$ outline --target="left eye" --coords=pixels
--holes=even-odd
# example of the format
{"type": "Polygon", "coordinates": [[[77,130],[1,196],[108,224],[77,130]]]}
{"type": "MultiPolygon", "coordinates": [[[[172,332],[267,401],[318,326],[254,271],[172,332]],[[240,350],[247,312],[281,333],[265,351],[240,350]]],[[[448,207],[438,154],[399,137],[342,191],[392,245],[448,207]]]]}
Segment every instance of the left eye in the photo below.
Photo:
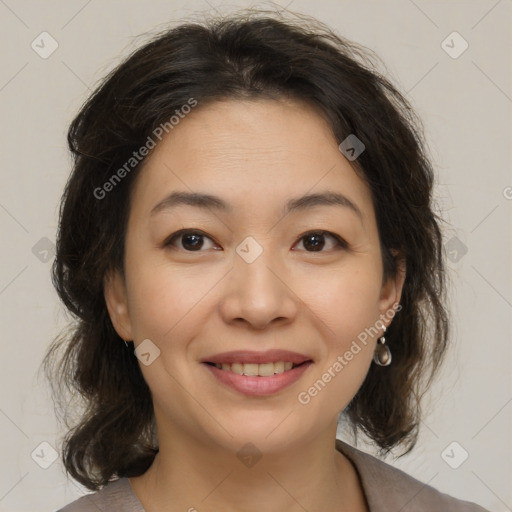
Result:
{"type": "Polygon", "coordinates": [[[308,252],[321,252],[325,245],[325,237],[329,238],[334,241],[334,247],[347,248],[346,242],[335,234],[325,231],[316,231],[314,232],[310,232],[303,235],[299,239],[308,252]]]}

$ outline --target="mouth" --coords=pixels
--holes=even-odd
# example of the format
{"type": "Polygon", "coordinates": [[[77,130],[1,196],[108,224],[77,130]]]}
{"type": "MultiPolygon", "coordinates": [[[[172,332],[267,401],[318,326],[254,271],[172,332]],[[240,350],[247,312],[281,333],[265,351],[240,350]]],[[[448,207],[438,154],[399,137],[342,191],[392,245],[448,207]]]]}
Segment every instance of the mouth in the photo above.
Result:
{"type": "Polygon", "coordinates": [[[312,357],[294,352],[273,349],[265,352],[243,351],[227,352],[208,357],[200,362],[218,382],[240,393],[251,396],[269,396],[279,392],[295,383],[314,363],[312,357]]]}

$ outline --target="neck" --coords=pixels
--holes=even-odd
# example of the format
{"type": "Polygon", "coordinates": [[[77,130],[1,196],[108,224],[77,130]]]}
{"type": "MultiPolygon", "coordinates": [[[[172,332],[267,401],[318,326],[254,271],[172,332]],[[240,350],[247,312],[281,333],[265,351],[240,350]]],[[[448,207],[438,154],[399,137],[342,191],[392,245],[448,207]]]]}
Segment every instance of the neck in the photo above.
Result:
{"type": "Polygon", "coordinates": [[[335,449],[336,424],[324,434],[314,440],[278,453],[261,453],[254,448],[246,447],[246,451],[238,454],[230,452],[205,440],[181,436],[178,443],[175,437],[167,436],[160,437],[160,450],[152,465],[144,475],[130,479],[132,487],[147,512],[183,510],[192,512],[222,510],[226,512],[273,510],[288,512],[311,510],[360,512],[367,510],[364,495],[356,472],[349,460],[335,449]]]}

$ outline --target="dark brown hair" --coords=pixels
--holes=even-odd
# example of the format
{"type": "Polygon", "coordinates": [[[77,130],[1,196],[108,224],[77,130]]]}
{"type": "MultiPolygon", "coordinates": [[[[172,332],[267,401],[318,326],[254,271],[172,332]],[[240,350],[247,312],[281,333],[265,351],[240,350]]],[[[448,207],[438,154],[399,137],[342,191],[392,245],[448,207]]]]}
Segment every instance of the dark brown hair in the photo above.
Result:
{"type": "Polygon", "coordinates": [[[62,199],[56,253],[52,277],[60,298],[75,319],[71,329],[54,340],[45,357],[44,367],[68,430],[63,443],[62,461],[70,475],[91,490],[97,490],[114,478],[140,475],[146,471],[158,450],[151,394],[132,350],[128,350],[112,326],[103,295],[104,276],[112,268],[123,272],[125,236],[133,182],[142,165],[136,165],[100,199],[96,192],[142,147],[153,132],[193,97],[200,108],[214,101],[247,98],[292,98],[309,103],[326,117],[339,144],[352,133],[367,146],[353,166],[371,189],[382,251],[384,278],[396,275],[398,262],[392,250],[398,250],[406,263],[407,273],[399,311],[385,335],[394,357],[391,367],[371,366],[364,383],[343,413],[355,430],[364,432],[385,452],[400,444],[409,451],[415,444],[420,416],[420,400],[440,363],[447,344],[449,325],[444,304],[445,280],[440,219],[433,210],[433,168],[426,154],[422,125],[406,99],[377,68],[374,53],[339,36],[324,25],[307,16],[246,10],[221,18],[209,18],[204,22],[188,22],[162,32],[136,51],[107,76],[83,106],[69,128],[68,143],[75,162],[62,199]],[[70,428],[70,410],[78,417],[70,428]]]}

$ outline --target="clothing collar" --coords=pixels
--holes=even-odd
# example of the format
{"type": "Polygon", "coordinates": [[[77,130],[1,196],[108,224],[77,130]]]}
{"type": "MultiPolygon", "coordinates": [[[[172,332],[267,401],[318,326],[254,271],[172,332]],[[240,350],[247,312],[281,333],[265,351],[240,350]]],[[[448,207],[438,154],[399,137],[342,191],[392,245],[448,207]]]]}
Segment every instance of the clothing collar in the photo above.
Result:
{"type": "Polygon", "coordinates": [[[347,444],[336,438],[336,448],[351,461],[359,476],[370,512],[388,512],[392,511],[411,512],[433,509],[436,504],[445,505],[441,493],[398,469],[382,461],[347,444]]]}

